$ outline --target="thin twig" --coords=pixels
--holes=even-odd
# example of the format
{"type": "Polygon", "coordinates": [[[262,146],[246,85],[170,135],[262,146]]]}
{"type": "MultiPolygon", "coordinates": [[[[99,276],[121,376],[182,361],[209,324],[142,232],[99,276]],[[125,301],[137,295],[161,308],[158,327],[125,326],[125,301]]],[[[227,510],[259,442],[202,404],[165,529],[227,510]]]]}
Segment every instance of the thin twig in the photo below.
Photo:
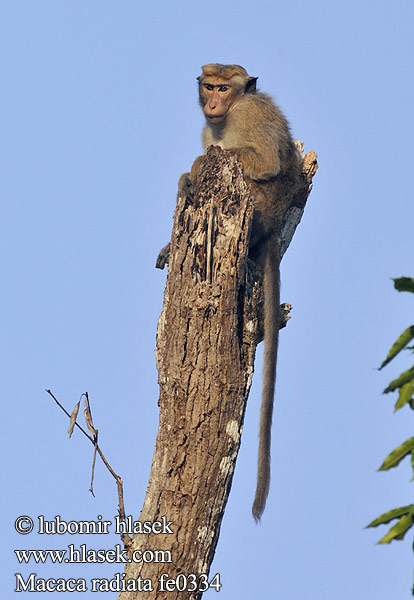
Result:
{"type": "Polygon", "coordinates": [[[91,483],[89,491],[91,492],[94,497],[95,497],[94,490],[93,491],[94,476],[96,460],[97,450],[97,443],[96,441],[94,451],[92,467],[91,476],[91,483]]]}
{"type": "MultiPolygon", "coordinates": [[[[94,446],[95,450],[92,470],[91,491],[93,495],[93,481],[96,456],[96,452],[99,454],[104,464],[116,481],[117,487],[119,506],[119,516],[122,521],[126,521],[125,509],[123,495],[123,483],[121,477],[115,473],[102,452],[97,442],[97,436],[95,440],[92,436],[90,436],[76,421],[75,424],[90,441],[94,446]]],[[[71,415],[57,399],[49,389],[45,390],[54,400],[57,404],[70,419],[71,415]]],[[[121,534],[121,538],[125,545],[125,546],[129,546],[133,540],[131,538],[127,533],[121,534]]],[[[88,396],[86,396],[89,405],[88,396]]]]}

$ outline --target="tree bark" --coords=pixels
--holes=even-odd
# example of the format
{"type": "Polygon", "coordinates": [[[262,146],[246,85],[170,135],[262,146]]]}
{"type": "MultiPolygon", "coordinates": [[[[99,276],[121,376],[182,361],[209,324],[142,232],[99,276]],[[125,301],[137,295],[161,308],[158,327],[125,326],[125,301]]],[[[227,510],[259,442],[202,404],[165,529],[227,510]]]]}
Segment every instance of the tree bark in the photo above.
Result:
{"type": "MultiPolygon", "coordinates": [[[[256,346],[262,337],[263,296],[260,269],[247,258],[249,236],[253,215],[253,198],[234,154],[215,147],[209,149],[193,198],[178,197],[171,241],[171,255],[162,312],[158,323],[156,353],[160,390],[160,420],[147,493],[139,521],[158,522],[165,517],[173,533],[145,534],[134,535],[128,551],[171,551],[171,562],[131,562],[126,566],[125,579],[150,579],[154,591],[123,591],[118,599],[129,600],[137,598],[198,600],[201,596],[217,544],[223,514],[230,490],[239,447],[247,399],[252,379],[256,346]],[[166,573],[174,582],[169,585],[176,590],[166,590],[166,573]]],[[[281,230],[281,251],[286,249],[300,220],[317,166],[315,153],[308,153],[304,160],[304,187],[291,199],[281,230]]]]}

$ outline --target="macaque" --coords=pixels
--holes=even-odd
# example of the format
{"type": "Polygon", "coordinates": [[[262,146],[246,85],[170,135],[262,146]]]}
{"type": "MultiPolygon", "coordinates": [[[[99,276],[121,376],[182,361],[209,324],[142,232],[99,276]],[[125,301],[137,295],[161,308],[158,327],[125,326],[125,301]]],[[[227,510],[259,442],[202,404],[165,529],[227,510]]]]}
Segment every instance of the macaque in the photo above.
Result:
{"type": "MultiPolygon", "coordinates": [[[[211,144],[235,152],[243,167],[244,178],[251,188],[254,201],[254,213],[248,256],[262,267],[264,282],[264,339],[265,343],[262,399],[259,434],[258,469],[256,493],[252,509],[253,516],[258,522],[264,510],[270,483],[270,455],[271,433],[280,315],[279,254],[278,233],[287,202],[280,201],[292,196],[301,179],[301,158],[291,138],[288,123],[280,110],[268,95],[256,91],[256,77],[249,76],[245,69],[237,65],[208,64],[202,67],[202,73],[199,79],[199,102],[206,118],[202,139],[204,152],[211,144]]],[[[190,176],[184,173],[179,182],[179,194],[191,188],[192,182],[196,181],[204,157],[200,156],[194,161],[190,176]]],[[[156,263],[157,268],[163,268],[169,257],[169,244],[161,250],[156,263]]]]}

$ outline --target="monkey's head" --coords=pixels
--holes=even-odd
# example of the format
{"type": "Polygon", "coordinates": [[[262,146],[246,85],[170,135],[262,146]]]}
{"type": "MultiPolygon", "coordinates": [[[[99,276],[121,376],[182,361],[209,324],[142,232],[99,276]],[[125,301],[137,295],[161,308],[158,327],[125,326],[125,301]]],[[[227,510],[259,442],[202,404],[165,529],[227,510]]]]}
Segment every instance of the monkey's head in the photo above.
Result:
{"type": "Polygon", "coordinates": [[[238,65],[207,64],[202,67],[202,75],[197,78],[199,83],[199,101],[207,120],[211,123],[223,123],[240,96],[249,93],[255,93],[257,77],[250,77],[245,69],[238,65]]]}

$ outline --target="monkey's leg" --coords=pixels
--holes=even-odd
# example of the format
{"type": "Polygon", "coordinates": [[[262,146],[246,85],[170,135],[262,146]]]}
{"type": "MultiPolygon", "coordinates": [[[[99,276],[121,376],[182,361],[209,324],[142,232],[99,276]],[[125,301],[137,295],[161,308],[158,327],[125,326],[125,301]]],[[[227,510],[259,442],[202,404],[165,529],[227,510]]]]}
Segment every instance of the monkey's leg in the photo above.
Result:
{"type": "Polygon", "coordinates": [[[192,184],[189,172],[185,172],[187,173],[182,174],[179,180],[178,184],[177,199],[182,196],[184,196],[192,201],[192,184]]]}
{"type": "MultiPolygon", "coordinates": [[[[186,172],[187,173],[182,174],[179,180],[178,185],[177,200],[183,196],[191,203],[193,202],[191,181],[190,177],[190,173],[186,172]]],[[[169,263],[170,251],[170,242],[160,250],[160,251],[156,261],[156,268],[164,269],[165,265],[169,263]]]]}
{"type": "Polygon", "coordinates": [[[206,158],[206,154],[199,156],[195,159],[191,168],[191,172],[189,175],[190,183],[190,187],[192,183],[196,183],[202,169],[204,162],[206,158]]]}

